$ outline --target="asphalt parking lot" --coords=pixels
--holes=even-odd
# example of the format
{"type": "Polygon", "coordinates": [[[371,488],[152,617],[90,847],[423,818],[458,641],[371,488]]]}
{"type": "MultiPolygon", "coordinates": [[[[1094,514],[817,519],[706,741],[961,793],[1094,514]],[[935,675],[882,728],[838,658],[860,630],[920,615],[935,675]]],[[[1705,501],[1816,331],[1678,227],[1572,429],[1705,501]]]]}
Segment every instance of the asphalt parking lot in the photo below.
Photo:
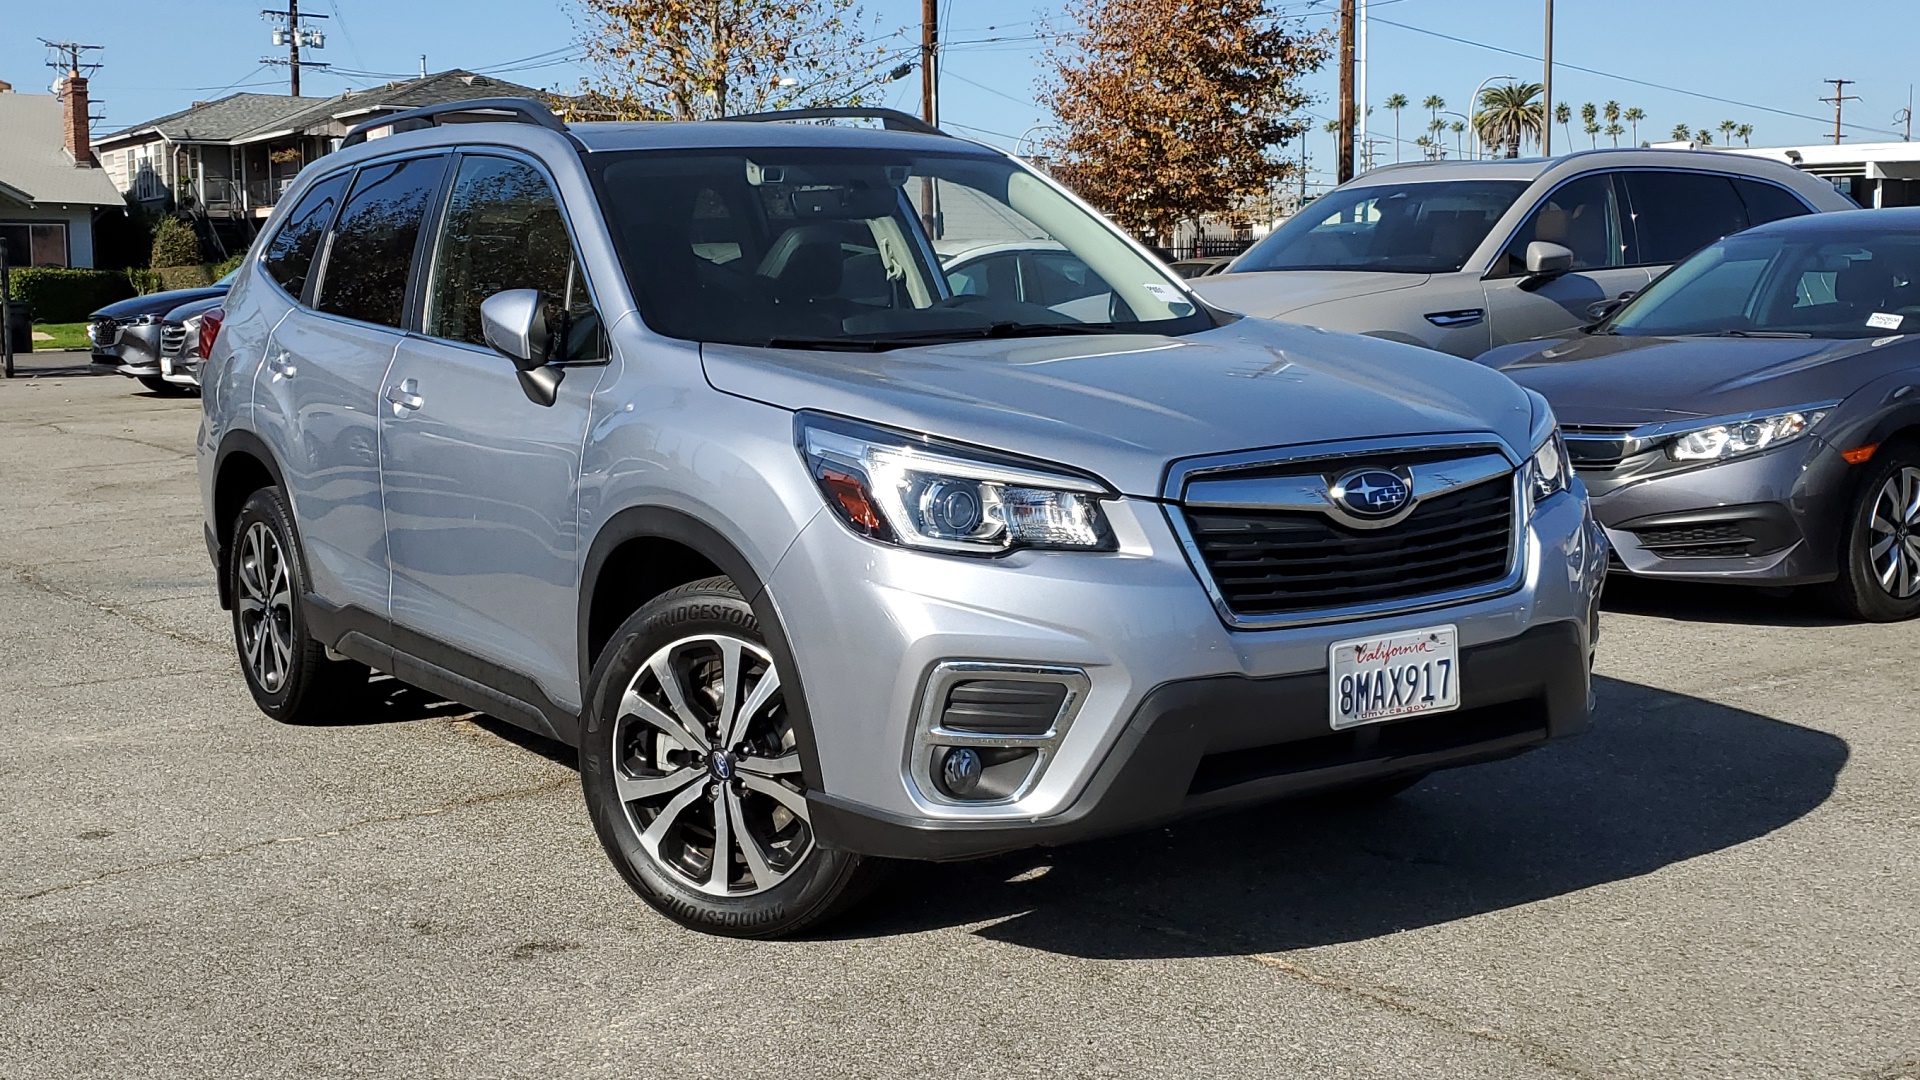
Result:
{"type": "Polygon", "coordinates": [[[587,824],[569,751],[405,689],[335,727],[283,728],[258,715],[242,686],[203,544],[192,461],[198,402],[155,397],[116,377],[52,374],[0,384],[0,836],[0,1077],[297,1076],[1143,1077],[1920,1078],[1920,627],[1837,624],[1801,598],[1670,587],[1617,589],[1607,602],[1595,731],[1526,757],[1441,775],[1377,809],[1283,806],[1074,848],[905,871],[873,902],[820,937],[776,944],[715,940],[679,929],[641,905],[607,864],[587,824]]]}

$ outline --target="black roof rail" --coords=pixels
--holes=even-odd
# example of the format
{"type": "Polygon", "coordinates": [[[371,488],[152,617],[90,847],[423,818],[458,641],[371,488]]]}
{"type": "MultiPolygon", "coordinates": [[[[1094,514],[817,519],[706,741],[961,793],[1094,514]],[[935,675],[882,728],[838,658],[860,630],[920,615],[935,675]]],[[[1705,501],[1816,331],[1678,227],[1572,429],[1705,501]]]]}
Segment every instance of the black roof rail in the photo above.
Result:
{"type": "Polygon", "coordinates": [[[527,97],[490,97],[440,103],[378,117],[355,126],[345,135],[341,143],[343,149],[365,142],[370,131],[390,127],[395,133],[439,126],[448,122],[508,122],[538,125],[565,135],[578,147],[580,142],[542,102],[527,97]],[[453,120],[457,116],[470,116],[480,114],[484,119],[453,120]]]}
{"type": "Polygon", "coordinates": [[[848,118],[880,120],[886,129],[946,137],[952,137],[949,133],[913,115],[895,109],[858,107],[819,107],[726,116],[720,119],[732,122],[778,122],[800,120],[848,118]]]}

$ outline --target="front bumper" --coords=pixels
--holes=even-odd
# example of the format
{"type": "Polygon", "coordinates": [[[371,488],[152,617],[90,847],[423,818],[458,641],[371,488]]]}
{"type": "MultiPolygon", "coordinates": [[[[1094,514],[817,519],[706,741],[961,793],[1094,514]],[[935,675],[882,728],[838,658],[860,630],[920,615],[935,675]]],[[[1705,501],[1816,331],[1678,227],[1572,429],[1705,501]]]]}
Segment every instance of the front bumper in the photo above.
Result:
{"type": "Polygon", "coordinates": [[[1836,575],[1843,514],[1849,492],[1847,464],[1838,452],[1814,435],[1777,449],[1716,464],[1660,474],[1622,484],[1593,497],[1593,512],[1604,528],[1615,553],[1617,569],[1642,577],[1774,585],[1806,584],[1830,580],[1836,575]]]}
{"type": "MultiPolygon", "coordinates": [[[[155,377],[161,374],[159,359],[160,349],[159,337],[160,327],[158,323],[122,325],[116,342],[112,347],[114,357],[119,361],[118,372],[129,377],[155,377]]],[[[100,359],[96,350],[95,360],[100,359]]]]}
{"type": "Polygon", "coordinates": [[[1528,526],[1521,585],[1513,592],[1456,606],[1350,622],[1266,630],[1233,630],[1222,624],[1158,503],[1124,498],[1107,504],[1120,550],[1109,554],[1023,552],[992,560],[931,556],[858,539],[826,512],[813,519],[767,579],[767,594],[786,633],[811,717],[818,781],[809,797],[817,836],[827,846],[902,858],[955,858],[1077,839],[1198,812],[1392,775],[1504,756],[1585,726],[1596,597],[1605,571],[1605,541],[1578,493],[1543,503],[1528,526]],[[929,792],[914,757],[929,714],[922,700],[937,669],[957,661],[1044,666],[1085,673],[1085,696],[1036,780],[1002,803],[961,804],[929,792]],[[1463,707],[1458,711],[1335,733],[1327,722],[1327,649],[1336,640],[1444,624],[1457,626],[1463,669],[1463,707]]]}

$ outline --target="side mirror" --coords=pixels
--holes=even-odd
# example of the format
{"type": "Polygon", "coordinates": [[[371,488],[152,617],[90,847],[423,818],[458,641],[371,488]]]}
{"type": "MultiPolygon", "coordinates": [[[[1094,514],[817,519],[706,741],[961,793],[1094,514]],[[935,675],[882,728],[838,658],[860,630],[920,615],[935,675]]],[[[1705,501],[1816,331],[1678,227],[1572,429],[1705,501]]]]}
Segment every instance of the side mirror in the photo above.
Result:
{"type": "Polygon", "coordinates": [[[481,302],[480,309],[483,336],[489,346],[513,361],[521,387],[529,399],[542,406],[553,406],[565,371],[549,365],[551,338],[544,315],[545,298],[538,290],[514,289],[495,293],[481,302]]]}
{"type": "Polygon", "coordinates": [[[1565,274],[1574,268],[1575,254],[1563,245],[1544,241],[1534,241],[1529,243],[1526,250],[1525,267],[1528,276],[1549,277],[1565,274]]]}
{"type": "Polygon", "coordinates": [[[1621,308],[1636,294],[1632,291],[1628,291],[1615,298],[1598,301],[1588,306],[1587,311],[1588,317],[1596,323],[1603,321],[1621,308]]]}

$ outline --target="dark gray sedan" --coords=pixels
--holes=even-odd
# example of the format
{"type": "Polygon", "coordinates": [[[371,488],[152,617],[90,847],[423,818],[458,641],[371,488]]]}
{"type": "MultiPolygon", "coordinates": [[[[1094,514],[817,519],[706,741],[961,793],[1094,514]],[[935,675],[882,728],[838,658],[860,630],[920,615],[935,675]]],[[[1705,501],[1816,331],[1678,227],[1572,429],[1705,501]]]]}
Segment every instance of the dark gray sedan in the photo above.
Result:
{"type": "Polygon", "coordinates": [[[1920,614],[1920,208],[1815,214],[1765,225],[1717,242],[1678,265],[1596,325],[1569,337],[1504,346],[1478,358],[1548,398],[1562,426],[1568,453],[1617,552],[1616,568],[1640,576],[1770,585],[1826,583],[1843,606],[1865,620],[1892,621],[1920,614]]]}

